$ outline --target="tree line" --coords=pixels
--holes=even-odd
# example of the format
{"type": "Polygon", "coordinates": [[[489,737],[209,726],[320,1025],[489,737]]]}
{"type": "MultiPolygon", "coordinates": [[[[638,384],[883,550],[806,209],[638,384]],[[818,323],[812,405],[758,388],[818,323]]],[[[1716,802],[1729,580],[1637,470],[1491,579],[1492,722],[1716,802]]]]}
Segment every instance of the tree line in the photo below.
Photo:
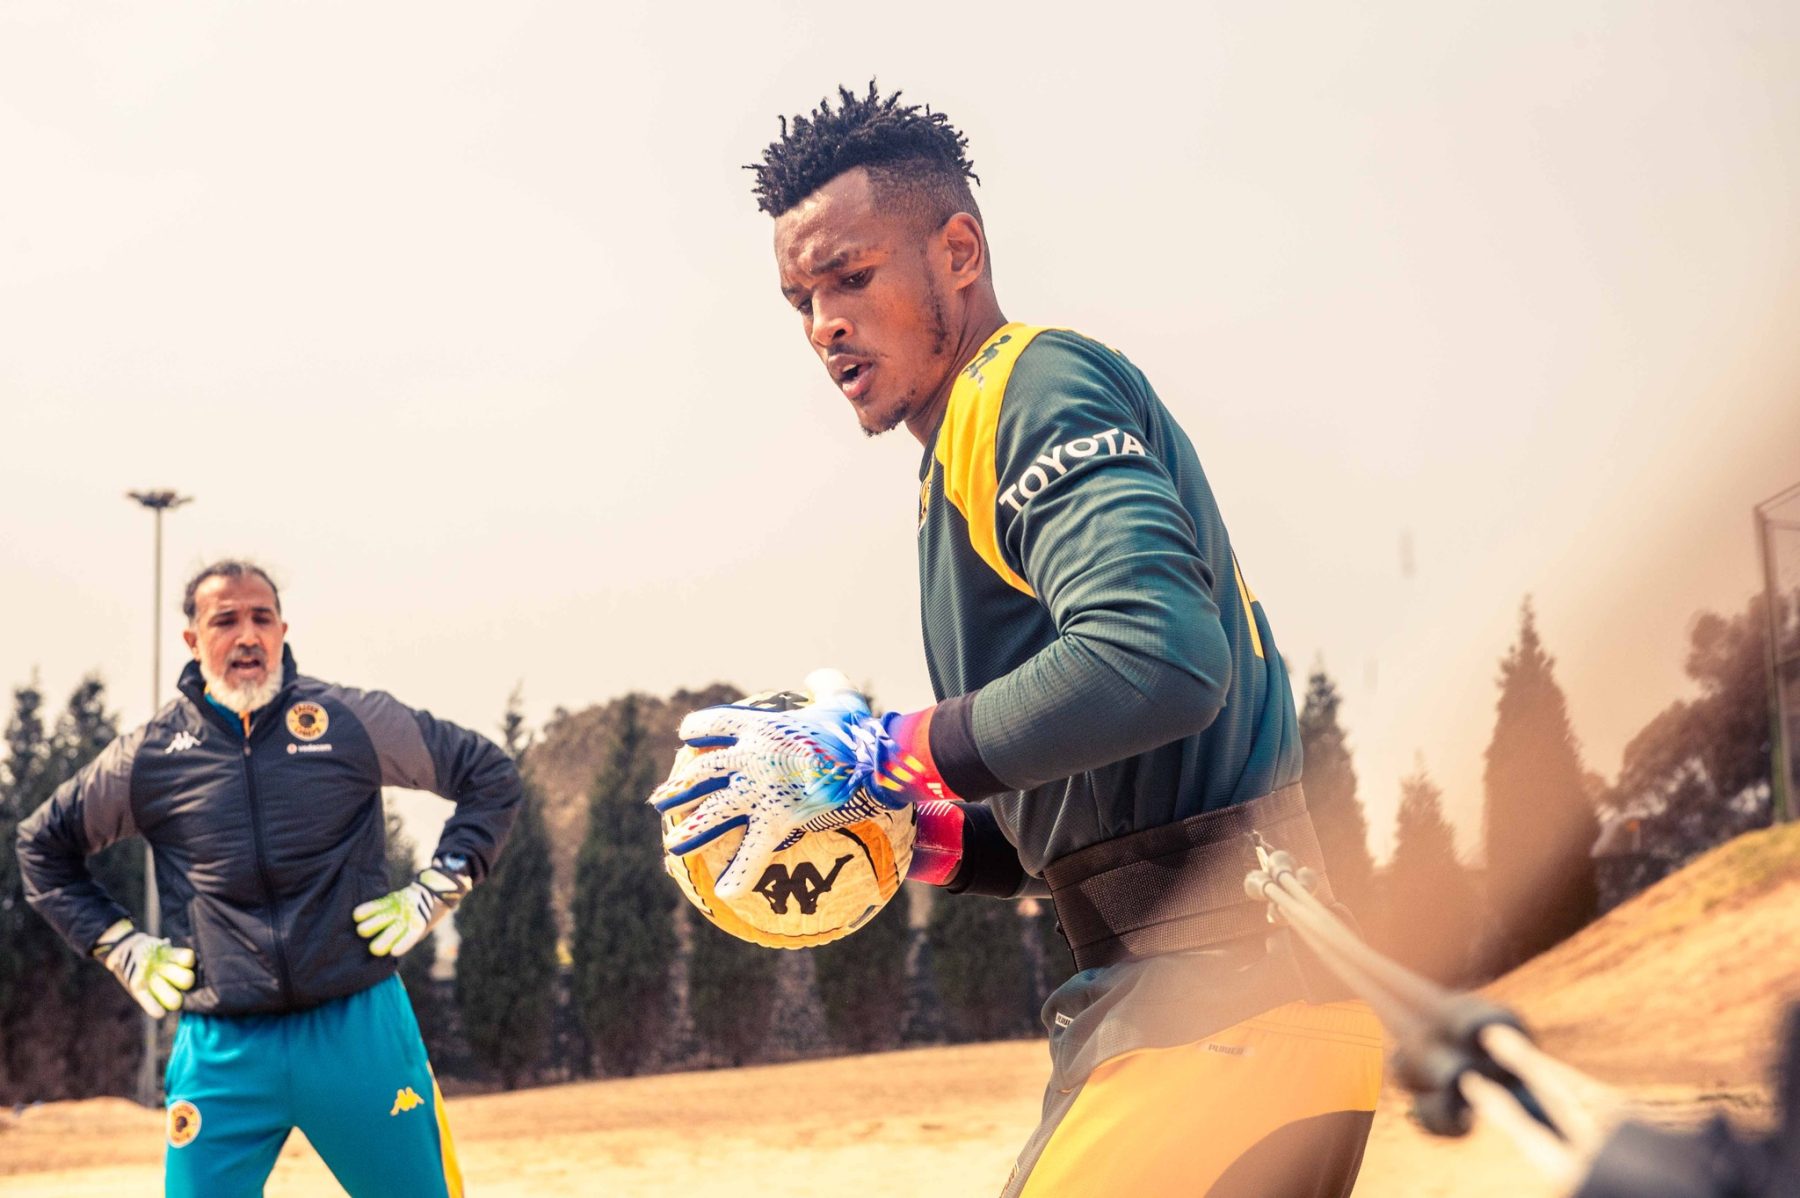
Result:
{"type": "MultiPolygon", "coordinates": [[[[605,734],[575,754],[594,758],[567,909],[559,913],[554,878],[553,814],[532,764],[534,752],[555,750],[562,714],[533,746],[515,695],[500,724],[500,741],[522,766],[527,796],[501,860],[454,914],[458,950],[452,979],[438,979],[439,934],[428,937],[402,959],[400,973],[441,1079],[509,1088],[528,1083],[1033,1034],[1041,1000],[1072,970],[1047,908],[980,899],[932,904],[904,891],[854,936],[820,948],[784,953],[741,943],[696,916],[662,870],[658,822],[643,801],[671,767],[677,744],[667,731],[685,710],[739,693],[721,686],[704,695],[625,696],[597,709],[605,734]]],[[[75,956],[25,902],[14,847],[17,825],[119,733],[101,681],[88,677],[51,724],[37,684],[15,688],[0,771],[0,1063],[0,1104],[132,1093],[141,1052],[139,1008],[104,970],[75,956]]],[[[96,856],[89,864],[104,886],[143,922],[143,847],[132,840],[96,856]]],[[[420,852],[391,809],[386,818],[388,883],[402,887],[417,871],[420,852]]]]}
{"type": "MultiPolygon", "coordinates": [[[[662,871],[658,826],[643,800],[673,764],[679,715],[740,693],[723,685],[661,698],[633,693],[575,714],[560,710],[536,737],[529,734],[515,693],[498,731],[526,777],[527,801],[498,866],[455,914],[459,945],[453,980],[436,979],[436,935],[403,959],[401,972],[441,1078],[511,1088],[520,1084],[1033,1034],[1040,1003],[1074,968],[1047,904],[950,897],[910,886],[865,928],[833,945],[784,953],[740,943],[695,915],[662,871]]],[[[1619,778],[1609,785],[1587,770],[1530,603],[1522,607],[1517,638],[1500,661],[1494,728],[1485,754],[1479,868],[1461,858],[1441,790],[1422,766],[1402,780],[1391,860],[1375,864],[1339,690],[1322,666],[1308,676],[1300,718],[1305,785],[1335,892],[1377,948],[1453,985],[1494,977],[1573,933],[1610,905],[1713,844],[1769,820],[1769,733],[1760,600],[1733,617],[1704,614],[1694,623],[1687,666],[1699,696],[1670,704],[1628,745],[1619,778]],[[1633,831],[1628,853],[1592,855],[1602,824],[1633,831]]],[[[24,902],[12,841],[17,824],[118,733],[100,680],[84,679],[52,722],[36,683],[15,689],[0,768],[0,1048],[0,1103],[130,1093],[140,1047],[136,1007],[104,971],[77,959],[24,902]]],[[[142,919],[144,853],[131,841],[93,859],[102,884],[142,919]]],[[[399,887],[417,870],[417,850],[393,815],[388,816],[389,879],[399,887]]]]}
{"type": "MultiPolygon", "coordinates": [[[[98,678],[88,677],[74,689],[63,712],[51,720],[36,682],[15,689],[13,708],[5,730],[5,757],[0,762],[0,1102],[83,1097],[97,1093],[130,1094],[141,1050],[140,1009],[106,971],[74,957],[50,926],[26,905],[14,843],[18,824],[118,735],[116,720],[104,707],[104,687],[98,678]]],[[[89,861],[95,877],[142,923],[144,916],[143,846],[136,841],[115,845],[89,861]]]]}
{"type": "MultiPolygon", "coordinates": [[[[1335,891],[1376,947],[1427,975],[1450,984],[1473,984],[1496,977],[1560,942],[1594,919],[1711,847],[1771,820],[1769,692],[1763,654],[1766,611],[1760,595],[1733,617],[1703,612],[1692,622],[1686,668],[1699,696],[1671,703],[1628,743],[1618,778],[1610,784],[1587,769],[1529,599],[1521,608],[1517,638],[1500,662],[1495,720],[1483,763],[1479,865],[1463,860],[1445,812],[1444,794],[1421,764],[1400,783],[1393,856],[1378,869],[1368,849],[1368,830],[1336,685],[1322,667],[1310,673],[1300,720],[1305,757],[1304,783],[1335,891]]],[[[1786,625],[1800,629],[1800,595],[1786,625]]]]}

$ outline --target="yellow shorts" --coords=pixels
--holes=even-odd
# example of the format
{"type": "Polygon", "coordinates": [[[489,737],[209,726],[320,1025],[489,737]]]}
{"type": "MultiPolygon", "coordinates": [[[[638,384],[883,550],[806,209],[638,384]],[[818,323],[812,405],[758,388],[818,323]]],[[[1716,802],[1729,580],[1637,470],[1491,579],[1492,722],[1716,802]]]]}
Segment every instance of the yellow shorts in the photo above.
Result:
{"type": "Polygon", "coordinates": [[[1077,1086],[1047,1092],[1044,1118],[1005,1192],[1018,1198],[1103,1198],[1108,1195],[1209,1195],[1213,1198],[1343,1198],[1355,1183],[1382,1081],[1382,1035],[1374,1014],[1362,1002],[1311,1003],[1296,1001],[1263,1012],[1188,1044],[1134,1049],[1098,1063],[1077,1086]]]}

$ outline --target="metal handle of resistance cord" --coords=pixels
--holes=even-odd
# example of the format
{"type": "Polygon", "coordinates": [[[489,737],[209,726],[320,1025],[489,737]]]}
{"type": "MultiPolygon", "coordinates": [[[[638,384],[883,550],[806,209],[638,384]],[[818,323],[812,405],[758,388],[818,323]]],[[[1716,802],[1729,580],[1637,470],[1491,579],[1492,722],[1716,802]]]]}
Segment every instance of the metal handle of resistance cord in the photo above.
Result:
{"type": "MultiPolygon", "coordinates": [[[[1246,894],[1269,905],[1269,920],[1286,925],[1318,960],[1370,1006],[1395,1039],[1395,1079],[1413,1095],[1413,1117],[1430,1134],[1463,1136],[1477,1116],[1501,1128],[1544,1174],[1576,1198],[1706,1198],[1800,1194],[1800,1084],[1789,1082],[1787,1129],[1763,1144],[1742,1143],[1721,1118],[1696,1133],[1669,1132],[1626,1120],[1627,1105],[1615,1091],[1536,1048],[1514,1011],[1474,995],[1451,991],[1407,969],[1369,947],[1313,893],[1317,875],[1254,831],[1250,836],[1259,866],[1245,877],[1246,894]]],[[[1800,1013],[1794,1015],[1789,1054],[1800,1072],[1800,1013]]]]}

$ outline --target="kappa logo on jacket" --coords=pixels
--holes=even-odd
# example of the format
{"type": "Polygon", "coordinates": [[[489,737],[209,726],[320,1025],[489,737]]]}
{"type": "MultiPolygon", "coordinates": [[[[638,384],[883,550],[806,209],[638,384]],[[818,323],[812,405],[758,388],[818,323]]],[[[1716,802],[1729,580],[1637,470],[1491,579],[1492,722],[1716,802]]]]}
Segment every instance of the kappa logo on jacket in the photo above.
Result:
{"type": "Polygon", "coordinates": [[[390,1117],[397,1116],[403,1112],[410,1111],[422,1105],[423,1101],[413,1088],[407,1086],[397,1091],[395,1101],[390,1113],[390,1117]]]}
{"type": "Polygon", "coordinates": [[[201,744],[200,738],[187,730],[182,730],[173,737],[164,751],[165,755],[185,751],[201,744]]]}

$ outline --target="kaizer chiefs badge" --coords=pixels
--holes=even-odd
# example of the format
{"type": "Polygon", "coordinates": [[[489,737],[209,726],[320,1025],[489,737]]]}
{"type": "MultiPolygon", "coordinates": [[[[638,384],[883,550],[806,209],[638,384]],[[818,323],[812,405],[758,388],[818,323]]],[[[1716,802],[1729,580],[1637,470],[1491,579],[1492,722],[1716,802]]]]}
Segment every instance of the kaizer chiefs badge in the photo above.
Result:
{"type": "Polygon", "coordinates": [[[286,723],[290,732],[296,739],[306,742],[316,741],[328,731],[329,721],[326,711],[318,704],[310,702],[301,702],[293,705],[286,712],[286,723]]]}
{"type": "Polygon", "coordinates": [[[178,1100],[167,1108],[167,1140],[171,1147],[178,1149],[184,1147],[196,1138],[201,1127],[201,1114],[193,1103],[185,1100],[178,1100]]]}

